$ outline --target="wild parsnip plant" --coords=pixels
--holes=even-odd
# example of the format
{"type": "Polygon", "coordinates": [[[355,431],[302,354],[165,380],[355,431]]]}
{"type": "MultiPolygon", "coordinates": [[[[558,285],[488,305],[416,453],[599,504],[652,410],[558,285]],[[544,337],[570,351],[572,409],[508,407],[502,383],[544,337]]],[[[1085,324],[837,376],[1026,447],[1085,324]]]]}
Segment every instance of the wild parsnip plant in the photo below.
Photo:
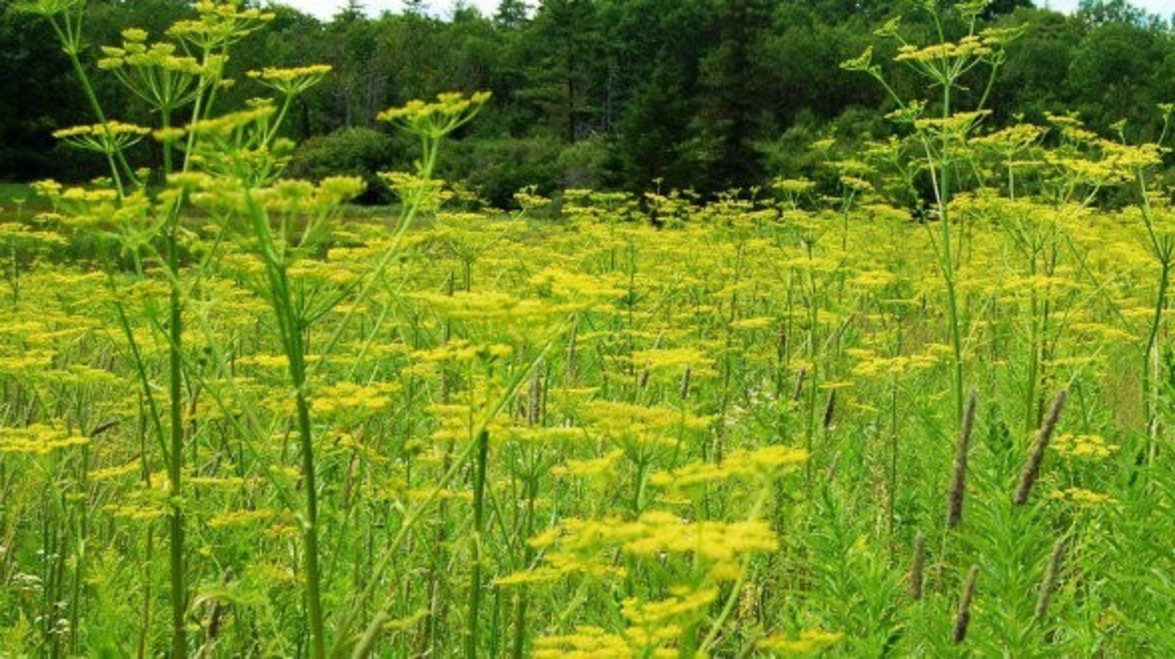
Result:
{"type": "MultiPolygon", "coordinates": [[[[0,232],[8,288],[0,318],[0,656],[578,656],[1165,655],[1175,650],[1171,617],[1175,482],[1169,430],[1175,418],[1168,293],[1175,208],[1153,175],[1165,149],[1097,135],[1069,116],[1000,128],[950,109],[962,75],[998,65],[1004,33],[968,36],[924,47],[903,47],[897,56],[942,85],[943,107],[900,102],[906,135],[852,154],[831,137],[817,143],[831,186],[799,178],[701,203],[686,190],[631,195],[568,189],[556,212],[533,189],[520,192],[520,215],[460,212],[438,170],[444,142],[488,101],[487,94],[443,94],[380,115],[420,141],[416,170],[380,175],[401,200],[394,218],[353,219],[345,205],[363,186],[355,179],[287,180],[282,123],[297,96],[331,72],[321,66],[258,70],[237,81],[267,96],[244,107],[221,108],[231,46],[265,25],[264,11],[207,3],[162,36],[126,29],[119,44],[91,51],[81,33],[84,6],[73,0],[32,0],[21,5],[53,23],[86,91],[91,63],[146,106],[154,126],[124,124],[94,105],[95,123],[61,131],[63,142],[99,153],[110,175],[87,185],[37,184],[46,208],[4,207],[0,232]],[[916,221],[886,193],[915,188],[930,179],[938,212],[916,221]],[[157,171],[135,167],[148,148],[159,152],[157,171]],[[1108,188],[1134,203],[1104,207],[1108,188]]],[[[983,7],[966,3],[963,30],[983,7]]],[[[853,65],[886,79],[869,59],[853,65]]]]}

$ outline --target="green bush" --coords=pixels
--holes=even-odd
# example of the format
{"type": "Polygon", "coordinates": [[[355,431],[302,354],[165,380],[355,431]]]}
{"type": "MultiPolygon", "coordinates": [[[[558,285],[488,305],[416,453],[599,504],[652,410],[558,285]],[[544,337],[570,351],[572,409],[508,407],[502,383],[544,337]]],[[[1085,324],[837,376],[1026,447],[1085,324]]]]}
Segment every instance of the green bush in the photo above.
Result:
{"type": "Polygon", "coordinates": [[[609,141],[601,136],[595,136],[566,146],[559,155],[558,160],[562,187],[566,189],[574,188],[595,189],[603,187],[607,181],[610,169],[609,165],[611,156],[609,141]]]}
{"type": "Polygon", "coordinates": [[[411,153],[401,140],[373,129],[358,127],[340,128],[325,136],[312,137],[298,147],[289,166],[289,175],[318,181],[326,176],[351,175],[363,177],[368,186],[367,191],[355,201],[364,204],[385,204],[394,201],[392,194],[376,177],[378,171],[401,168],[408,157],[402,154],[411,153]]]}
{"type": "Polygon", "coordinates": [[[563,173],[559,164],[561,145],[557,139],[548,137],[521,138],[469,139],[451,144],[451,155],[444,177],[451,180],[461,180],[484,200],[495,207],[505,208],[514,207],[513,194],[527,185],[536,185],[541,193],[548,194],[562,184],[563,173]]]}

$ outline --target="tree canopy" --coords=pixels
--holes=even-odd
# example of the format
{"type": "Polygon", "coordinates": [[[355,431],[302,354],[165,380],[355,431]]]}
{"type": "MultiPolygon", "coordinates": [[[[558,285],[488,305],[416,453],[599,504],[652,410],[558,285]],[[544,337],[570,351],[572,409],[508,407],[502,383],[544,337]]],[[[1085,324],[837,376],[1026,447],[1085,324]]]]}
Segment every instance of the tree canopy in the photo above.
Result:
{"type": "MultiPolygon", "coordinates": [[[[531,8],[522,0],[503,0],[489,17],[462,2],[446,21],[429,14],[427,3],[408,3],[403,12],[366,16],[363,3],[354,0],[326,23],[279,4],[274,26],[249,40],[231,63],[239,84],[227,93],[247,98],[260,92],[242,73],[261,64],[331,64],[334,70],[328,82],[301,99],[290,137],[305,144],[294,159],[301,172],[361,171],[380,156],[403,165],[412,149],[390,134],[363,140],[355,130],[382,131],[374,117],[384,108],[444,91],[492,90],[494,99],[481,120],[463,134],[444,167],[447,177],[462,179],[495,204],[508,203],[515,188],[532,183],[547,191],[572,185],[641,190],[662,185],[712,194],[727,188],[755,186],[803,165],[794,148],[799,137],[880,138],[895,129],[883,116],[889,109],[881,90],[838,65],[869,47],[890,54],[893,46],[873,33],[884,22],[901,14],[904,32],[929,36],[932,28],[918,0],[546,0],[531,8]]],[[[1046,113],[1078,109],[1094,129],[1106,132],[1122,118],[1138,136],[1152,135],[1160,123],[1155,104],[1175,100],[1175,34],[1170,23],[1119,0],[1084,0],[1072,16],[1036,8],[1027,0],[993,1],[982,19],[993,25],[1021,26],[993,94],[996,118],[1038,120],[1046,113]]],[[[86,120],[84,103],[68,94],[68,61],[51,47],[44,26],[12,11],[0,18],[0,179],[83,178],[92,172],[85,159],[54,147],[50,132],[86,120]]],[[[154,34],[187,10],[185,3],[166,0],[91,0],[88,11],[96,41],[86,61],[95,65],[99,45],[117,43],[122,27],[138,24],[154,34]]],[[[895,68],[892,78],[905,96],[918,96],[917,82],[895,68]]],[[[141,108],[117,106],[111,85],[109,104],[132,118],[141,108]]]]}

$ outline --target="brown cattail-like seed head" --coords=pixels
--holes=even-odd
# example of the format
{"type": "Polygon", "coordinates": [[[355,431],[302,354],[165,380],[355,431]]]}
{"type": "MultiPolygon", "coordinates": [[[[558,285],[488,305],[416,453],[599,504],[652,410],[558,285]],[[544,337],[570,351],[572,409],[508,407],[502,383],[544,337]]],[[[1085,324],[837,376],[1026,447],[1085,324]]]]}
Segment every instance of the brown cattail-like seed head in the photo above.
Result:
{"type": "Polygon", "coordinates": [[[920,531],[915,537],[913,558],[909,574],[909,592],[912,599],[917,600],[921,600],[923,595],[925,548],[926,535],[920,531]]]}
{"type": "Polygon", "coordinates": [[[691,367],[687,366],[682,377],[679,389],[679,396],[682,401],[687,399],[690,391],[692,371],[691,367]]]}
{"type": "Polygon", "coordinates": [[[1056,428],[1067,397],[1067,390],[1060,390],[1053,402],[1048,415],[1040,430],[1037,441],[1022,473],[1014,499],[1015,505],[1023,505],[1027,502],[1034,484],[1039,474],[1047,447],[1056,428]]]}
{"type": "Polygon", "coordinates": [[[957,645],[965,640],[971,616],[971,607],[979,571],[979,565],[972,565],[963,589],[953,628],[952,639],[957,645]]]}
{"type": "Polygon", "coordinates": [[[1035,618],[1039,620],[1043,619],[1047,613],[1053,592],[1054,592],[1059,574],[1060,566],[1065,547],[1065,539],[1058,539],[1053,546],[1052,554],[1041,584],[1035,611],[1035,618]]]}
{"type": "Polygon", "coordinates": [[[650,372],[647,368],[640,373],[638,384],[638,388],[643,389],[647,387],[649,380],[650,376],[650,372]]]}
{"type": "Polygon", "coordinates": [[[969,394],[965,405],[961,428],[957,443],[952,483],[949,493],[948,527],[956,527],[961,520],[962,511],[965,494],[967,465],[970,440],[973,432],[977,403],[977,393],[973,388],[969,394]]]}
{"type": "Polygon", "coordinates": [[[837,394],[837,388],[831,388],[829,393],[824,411],[822,423],[823,428],[826,432],[831,429],[835,421],[835,413],[837,394]]]}
{"type": "Polygon", "coordinates": [[[95,427],[89,434],[89,438],[94,438],[118,426],[121,422],[118,420],[111,420],[103,423],[95,427]]]}
{"type": "Polygon", "coordinates": [[[799,401],[803,391],[803,387],[807,374],[807,369],[802,367],[797,374],[791,399],[793,401],[799,401]]]}

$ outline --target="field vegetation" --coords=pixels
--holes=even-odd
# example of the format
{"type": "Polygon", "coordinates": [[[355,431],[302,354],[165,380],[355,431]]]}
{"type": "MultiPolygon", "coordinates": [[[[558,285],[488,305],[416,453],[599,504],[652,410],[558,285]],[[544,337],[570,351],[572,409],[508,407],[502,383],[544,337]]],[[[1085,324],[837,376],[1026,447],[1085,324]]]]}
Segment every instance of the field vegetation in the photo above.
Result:
{"type": "Polygon", "coordinates": [[[998,125],[991,104],[1015,29],[984,23],[985,1],[925,7],[933,37],[915,42],[896,18],[878,26],[877,37],[892,41],[893,69],[869,49],[840,65],[889,97],[894,137],[865,143],[825,138],[804,146],[813,177],[775,177],[768,185],[705,196],[667,186],[631,193],[571,188],[551,197],[532,187],[513,194],[514,212],[484,211],[466,187],[438,176],[440,158],[492,102],[490,93],[445,93],[378,112],[416,150],[410,168],[306,180],[285,175],[295,147],[282,132],[303,95],[332,75],[329,65],[258,69],[248,75],[268,96],[237,105],[224,98],[226,56],[274,19],[259,9],[206,1],[161,34],[130,27],[100,51],[101,79],[88,73],[79,0],[23,0],[20,6],[59,36],[93,118],[55,136],[107,164],[103,178],[78,185],[48,180],[0,191],[0,258],[0,656],[347,656],[728,657],[810,655],[1164,656],[1175,649],[1170,619],[1175,592],[1174,358],[1167,307],[1175,246],[1175,206],[1162,175],[1171,104],[1152,107],[1154,131],[1094,132],[1072,113],[998,125]],[[142,124],[116,120],[93,90],[115,82],[146,105],[142,124]],[[395,210],[356,213],[347,205],[375,184],[397,199],[395,210]],[[905,97],[892,71],[919,78],[932,97],[905,97]]]}

